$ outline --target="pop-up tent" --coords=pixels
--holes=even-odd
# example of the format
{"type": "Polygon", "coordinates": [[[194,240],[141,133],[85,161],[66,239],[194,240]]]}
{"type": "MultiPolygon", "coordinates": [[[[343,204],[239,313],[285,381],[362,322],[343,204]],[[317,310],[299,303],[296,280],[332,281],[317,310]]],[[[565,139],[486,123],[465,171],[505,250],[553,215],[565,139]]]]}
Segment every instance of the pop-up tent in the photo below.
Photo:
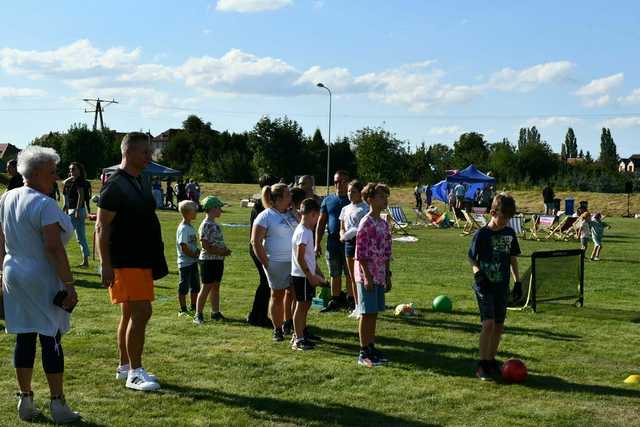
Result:
{"type": "MultiPolygon", "coordinates": [[[[154,162],[150,162],[148,166],[143,170],[142,175],[145,177],[157,177],[161,179],[165,179],[180,176],[182,176],[182,172],[159,164],[154,162]]],[[[114,173],[120,166],[119,164],[103,169],[102,172],[104,177],[107,177],[114,173]]]]}
{"type": "Polygon", "coordinates": [[[447,176],[446,180],[441,181],[432,187],[432,196],[433,198],[447,203],[449,190],[453,186],[457,185],[459,183],[465,184],[467,188],[465,195],[466,198],[473,199],[477,189],[482,189],[488,185],[493,185],[496,183],[496,179],[479,171],[474,165],[470,165],[466,168],[455,172],[447,176]]]}

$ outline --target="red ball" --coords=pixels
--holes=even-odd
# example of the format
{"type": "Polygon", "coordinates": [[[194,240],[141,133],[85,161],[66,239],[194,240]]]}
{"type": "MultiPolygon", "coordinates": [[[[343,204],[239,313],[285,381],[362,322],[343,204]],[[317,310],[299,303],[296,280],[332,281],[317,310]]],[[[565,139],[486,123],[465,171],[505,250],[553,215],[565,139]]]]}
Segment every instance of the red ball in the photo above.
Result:
{"type": "Polygon", "coordinates": [[[527,366],[521,360],[517,359],[508,359],[503,365],[502,371],[502,375],[503,379],[509,382],[514,383],[521,383],[525,381],[528,376],[527,366]]]}

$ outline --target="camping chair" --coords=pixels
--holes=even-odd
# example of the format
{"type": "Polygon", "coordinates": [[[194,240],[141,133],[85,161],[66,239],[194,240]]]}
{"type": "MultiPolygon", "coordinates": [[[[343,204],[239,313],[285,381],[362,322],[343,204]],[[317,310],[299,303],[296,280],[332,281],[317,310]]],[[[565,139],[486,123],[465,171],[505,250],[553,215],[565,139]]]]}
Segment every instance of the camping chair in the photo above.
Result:
{"type": "Polygon", "coordinates": [[[452,208],[453,215],[454,219],[454,224],[456,228],[464,228],[464,227],[467,222],[466,218],[461,209],[452,208]]]}
{"type": "Polygon", "coordinates": [[[551,230],[548,239],[552,237],[558,240],[569,240],[575,237],[575,231],[574,226],[578,218],[579,217],[568,216],[564,216],[551,230]]]}
{"type": "Polygon", "coordinates": [[[388,216],[387,220],[391,226],[393,231],[399,231],[407,235],[409,234],[406,229],[410,225],[403,210],[401,206],[393,205],[388,207],[389,216],[388,216]],[[389,222],[389,218],[392,220],[389,222]]]}
{"type": "Polygon", "coordinates": [[[520,214],[516,215],[509,219],[508,226],[512,228],[515,232],[517,237],[524,239],[526,239],[526,231],[524,227],[524,216],[520,214]]]}
{"type": "Polygon", "coordinates": [[[534,215],[532,219],[532,226],[530,231],[532,238],[538,240],[542,240],[538,233],[546,233],[545,238],[549,238],[552,229],[557,219],[557,217],[553,215],[534,215]]]}
{"type": "Polygon", "coordinates": [[[485,207],[473,207],[472,209],[473,213],[478,214],[485,215],[488,213],[488,209],[485,207]]]}
{"type": "Polygon", "coordinates": [[[482,215],[474,213],[469,213],[466,211],[462,211],[465,217],[466,223],[461,234],[462,235],[467,235],[487,225],[487,219],[482,215]]]}

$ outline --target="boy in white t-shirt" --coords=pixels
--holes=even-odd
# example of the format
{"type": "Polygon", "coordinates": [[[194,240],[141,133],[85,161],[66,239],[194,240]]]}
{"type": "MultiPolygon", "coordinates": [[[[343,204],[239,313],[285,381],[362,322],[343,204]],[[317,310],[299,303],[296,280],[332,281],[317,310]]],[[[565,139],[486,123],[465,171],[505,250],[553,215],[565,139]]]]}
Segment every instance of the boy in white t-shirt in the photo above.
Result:
{"type": "Polygon", "coordinates": [[[176,235],[177,262],[179,270],[178,297],[180,308],[179,316],[187,316],[186,295],[190,292],[190,307],[192,312],[195,312],[197,297],[200,290],[198,263],[199,250],[197,233],[191,222],[197,217],[197,205],[191,201],[186,200],[179,203],[178,209],[183,218],[177,228],[176,235]]]}
{"type": "Polygon", "coordinates": [[[369,211],[369,205],[362,200],[362,195],[363,185],[359,180],[354,180],[349,183],[348,192],[348,196],[351,203],[342,208],[339,218],[340,220],[340,239],[344,242],[346,263],[349,274],[349,280],[351,288],[351,294],[353,297],[353,303],[352,310],[348,317],[355,318],[359,318],[359,314],[357,308],[358,301],[357,288],[355,280],[355,272],[354,267],[355,259],[356,235],[359,224],[362,219],[369,211]]]}
{"type": "Polygon", "coordinates": [[[315,288],[323,283],[325,279],[317,271],[313,231],[316,226],[320,213],[320,206],[316,200],[309,198],[302,201],[300,212],[302,216],[301,221],[294,231],[292,239],[291,272],[291,283],[295,290],[296,304],[293,316],[294,330],[292,341],[292,349],[303,351],[313,349],[314,345],[311,341],[306,326],[307,313],[311,305],[312,300],[315,295],[315,288]]]}

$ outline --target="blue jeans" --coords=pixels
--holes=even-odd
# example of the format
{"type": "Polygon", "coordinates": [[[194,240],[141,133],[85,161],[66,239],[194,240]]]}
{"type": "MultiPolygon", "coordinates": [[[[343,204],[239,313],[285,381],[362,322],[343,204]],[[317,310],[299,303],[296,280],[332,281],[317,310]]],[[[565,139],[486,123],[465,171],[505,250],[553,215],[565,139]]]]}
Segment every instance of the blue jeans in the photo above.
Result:
{"type": "Polygon", "coordinates": [[[81,247],[82,254],[84,259],[88,258],[90,254],[86,236],[85,222],[86,216],[86,208],[80,208],[75,210],[78,214],[78,217],[76,219],[75,215],[69,215],[74,228],[77,240],[81,247]]]}

